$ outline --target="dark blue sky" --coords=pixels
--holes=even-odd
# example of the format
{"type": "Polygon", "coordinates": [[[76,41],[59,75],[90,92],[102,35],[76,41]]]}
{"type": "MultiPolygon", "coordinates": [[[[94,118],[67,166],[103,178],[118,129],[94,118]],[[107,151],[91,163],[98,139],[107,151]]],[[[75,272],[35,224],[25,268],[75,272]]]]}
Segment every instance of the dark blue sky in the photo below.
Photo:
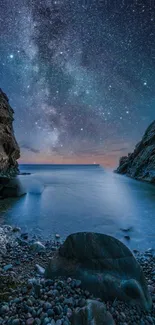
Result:
{"type": "Polygon", "coordinates": [[[119,157],[131,151],[136,143],[141,137],[149,123],[155,120],[155,1],[125,1],[78,0],[74,1],[64,0],[13,0],[2,0],[0,14],[0,87],[6,92],[15,111],[15,132],[21,148],[21,162],[90,163],[95,162],[114,167],[118,162],[119,157]]]}

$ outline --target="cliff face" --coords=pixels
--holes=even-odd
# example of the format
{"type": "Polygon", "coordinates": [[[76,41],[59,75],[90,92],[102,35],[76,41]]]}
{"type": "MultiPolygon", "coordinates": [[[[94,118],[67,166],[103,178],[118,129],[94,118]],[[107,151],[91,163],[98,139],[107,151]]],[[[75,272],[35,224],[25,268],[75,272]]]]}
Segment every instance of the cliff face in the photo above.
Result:
{"type": "Polygon", "coordinates": [[[12,108],[10,107],[8,98],[7,97],[0,88],[0,176],[9,176],[7,177],[15,176],[18,172],[18,168],[17,159],[19,159],[20,155],[20,151],[14,135],[13,126],[13,116],[14,112],[12,108]]]}
{"type": "Polygon", "coordinates": [[[116,172],[121,174],[125,174],[136,179],[147,181],[153,183],[155,183],[155,120],[148,128],[145,133],[141,141],[137,145],[133,153],[121,158],[120,161],[119,167],[117,168],[116,172]]]}

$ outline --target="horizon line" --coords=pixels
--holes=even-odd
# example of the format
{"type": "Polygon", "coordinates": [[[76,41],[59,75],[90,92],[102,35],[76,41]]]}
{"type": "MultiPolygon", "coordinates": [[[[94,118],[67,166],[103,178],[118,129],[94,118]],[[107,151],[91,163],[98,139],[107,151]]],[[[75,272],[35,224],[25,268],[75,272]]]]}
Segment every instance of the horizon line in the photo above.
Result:
{"type": "Polygon", "coordinates": [[[78,164],[80,163],[74,164],[60,163],[21,163],[17,164],[20,166],[21,165],[88,165],[86,166],[90,165],[93,166],[97,165],[100,166],[100,164],[99,163],[95,163],[94,165],[94,163],[90,164],[91,163],[86,164],[88,163],[78,164]]]}

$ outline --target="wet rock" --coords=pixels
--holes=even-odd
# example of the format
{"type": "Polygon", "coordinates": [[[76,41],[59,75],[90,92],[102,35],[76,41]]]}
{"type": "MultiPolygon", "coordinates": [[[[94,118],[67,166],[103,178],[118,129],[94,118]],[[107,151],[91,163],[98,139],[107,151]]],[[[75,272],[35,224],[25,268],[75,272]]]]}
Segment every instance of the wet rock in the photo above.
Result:
{"type": "Polygon", "coordinates": [[[27,240],[28,238],[28,233],[23,233],[22,232],[21,237],[23,240],[27,240]]]}
{"type": "Polygon", "coordinates": [[[12,321],[11,325],[20,325],[20,320],[19,319],[16,319],[12,320],[12,321]]]}
{"type": "Polygon", "coordinates": [[[21,228],[19,227],[15,227],[11,230],[15,233],[18,232],[21,232],[21,228]]]}
{"type": "Polygon", "coordinates": [[[35,268],[36,270],[39,274],[44,275],[45,271],[45,269],[39,265],[37,264],[36,263],[35,268]]]}
{"type": "Polygon", "coordinates": [[[40,252],[45,250],[46,248],[41,242],[37,241],[33,243],[30,248],[31,248],[32,251],[36,252],[40,252]]]}
{"type": "Polygon", "coordinates": [[[115,325],[115,323],[112,316],[109,312],[106,311],[106,308],[104,304],[97,301],[92,300],[88,300],[86,306],[82,308],[77,308],[73,314],[72,319],[72,324],[74,325],[78,325],[82,324],[87,325],[95,324],[100,325],[115,325]]]}
{"type": "Polygon", "coordinates": [[[7,314],[9,311],[9,306],[7,305],[3,305],[0,309],[0,315],[7,314]]]}
{"type": "Polygon", "coordinates": [[[22,239],[18,238],[16,240],[19,244],[19,245],[23,246],[27,246],[28,244],[28,242],[22,239]]]}
{"type": "Polygon", "coordinates": [[[45,277],[52,279],[57,276],[71,276],[77,279],[81,280],[81,287],[87,289],[97,297],[108,300],[117,298],[129,302],[140,305],[146,309],[150,309],[152,305],[151,297],[148,290],[143,272],[140,266],[128,248],[118,240],[112,237],[103,234],[89,233],[78,233],[68,236],[66,240],[57,253],[54,255],[45,272],[45,277]]]}
{"type": "Polygon", "coordinates": [[[11,264],[7,264],[9,265],[6,265],[3,267],[4,271],[7,271],[12,269],[13,267],[13,265],[11,264]]]}
{"type": "Polygon", "coordinates": [[[47,311],[49,308],[50,310],[52,306],[51,303],[47,302],[43,305],[44,310],[47,311]]]}
{"type": "Polygon", "coordinates": [[[27,318],[26,325],[33,325],[35,321],[34,318],[29,318],[28,320],[27,318]]]}
{"type": "Polygon", "coordinates": [[[126,238],[124,239],[130,240],[130,236],[127,235],[123,237],[126,238]]]}
{"type": "Polygon", "coordinates": [[[50,324],[53,325],[55,325],[56,324],[54,319],[52,319],[50,324]]]}
{"type": "Polygon", "coordinates": [[[124,228],[120,228],[120,230],[124,232],[128,232],[133,231],[133,227],[131,226],[132,227],[124,228]]]}

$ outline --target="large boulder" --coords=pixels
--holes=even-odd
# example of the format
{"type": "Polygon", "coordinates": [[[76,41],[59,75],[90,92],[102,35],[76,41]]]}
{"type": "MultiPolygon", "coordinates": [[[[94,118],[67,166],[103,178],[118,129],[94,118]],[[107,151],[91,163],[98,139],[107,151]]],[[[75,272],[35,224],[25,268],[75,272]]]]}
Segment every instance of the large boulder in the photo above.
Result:
{"type": "Polygon", "coordinates": [[[115,323],[112,316],[109,312],[108,313],[104,304],[98,301],[94,300],[87,300],[87,303],[85,307],[81,308],[77,308],[74,312],[72,318],[72,325],[93,325],[91,324],[100,325],[115,325],[115,323]]]}
{"type": "Polygon", "coordinates": [[[18,171],[18,167],[17,160],[18,160],[20,156],[20,152],[19,147],[15,138],[13,128],[13,116],[14,112],[12,108],[10,107],[8,98],[7,97],[0,88],[0,176],[8,176],[8,177],[17,175],[18,171]]]}
{"type": "Polygon", "coordinates": [[[97,297],[99,297],[105,300],[113,300],[117,298],[134,304],[138,304],[147,310],[151,308],[152,304],[150,295],[148,291],[143,272],[140,266],[128,248],[120,241],[110,236],[102,234],[86,232],[81,232],[70,235],[52,258],[45,272],[45,278],[52,278],[59,276],[73,277],[81,280],[83,289],[87,289],[97,297]]]}
{"type": "Polygon", "coordinates": [[[148,128],[145,133],[142,139],[137,145],[133,153],[127,156],[120,159],[119,166],[116,171],[117,173],[124,174],[133,178],[153,183],[155,183],[155,120],[148,128]]]}

